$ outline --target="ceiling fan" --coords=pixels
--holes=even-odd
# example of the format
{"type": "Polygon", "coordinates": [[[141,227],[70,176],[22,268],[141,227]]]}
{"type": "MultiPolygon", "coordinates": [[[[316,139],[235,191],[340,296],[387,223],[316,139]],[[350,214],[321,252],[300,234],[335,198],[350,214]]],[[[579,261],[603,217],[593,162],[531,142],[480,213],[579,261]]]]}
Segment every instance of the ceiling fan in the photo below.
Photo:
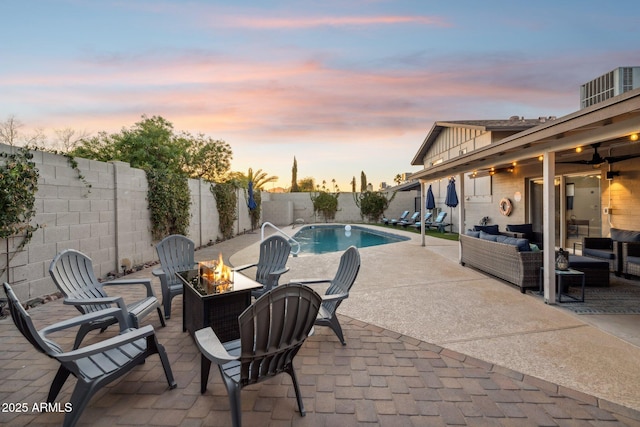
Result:
{"type": "Polygon", "coordinates": [[[610,164],[634,158],[640,157],[640,154],[634,154],[617,156],[613,156],[603,157],[598,153],[598,149],[601,144],[599,143],[595,143],[590,145],[594,150],[593,157],[589,160],[581,160],[571,161],[557,162],[560,163],[591,165],[597,166],[602,164],[606,162],[610,164]]]}

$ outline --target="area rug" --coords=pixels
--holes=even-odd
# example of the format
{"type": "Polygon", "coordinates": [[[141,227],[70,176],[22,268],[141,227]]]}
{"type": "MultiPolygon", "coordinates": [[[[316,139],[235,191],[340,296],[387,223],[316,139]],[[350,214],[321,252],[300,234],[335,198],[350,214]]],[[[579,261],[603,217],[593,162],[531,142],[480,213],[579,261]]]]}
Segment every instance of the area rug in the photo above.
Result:
{"type": "MultiPolygon", "coordinates": [[[[577,314],[589,315],[606,314],[640,314],[640,282],[623,279],[612,276],[610,287],[597,288],[588,286],[585,290],[585,302],[563,302],[558,304],[558,306],[577,314]]],[[[579,297],[580,288],[572,287],[568,294],[575,297],[579,297]]]]}

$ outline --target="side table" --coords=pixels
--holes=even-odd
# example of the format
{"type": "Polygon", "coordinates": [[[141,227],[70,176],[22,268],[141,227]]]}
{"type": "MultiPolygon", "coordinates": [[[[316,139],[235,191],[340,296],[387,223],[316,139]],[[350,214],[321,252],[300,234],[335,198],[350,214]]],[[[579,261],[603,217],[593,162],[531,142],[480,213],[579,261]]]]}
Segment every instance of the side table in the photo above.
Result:
{"type": "MultiPolygon", "coordinates": [[[[584,302],[585,294],[585,276],[584,272],[569,268],[566,270],[561,270],[555,269],[556,281],[556,289],[558,292],[558,303],[567,302],[584,302]],[[581,297],[579,298],[564,292],[563,291],[563,279],[567,277],[581,277],[581,297]],[[562,301],[563,296],[569,300],[562,301]]],[[[543,277],[544,267],[540,267],[540,277],[539,290],[540,294],[543,294],[544,275],[543,277]]]]}

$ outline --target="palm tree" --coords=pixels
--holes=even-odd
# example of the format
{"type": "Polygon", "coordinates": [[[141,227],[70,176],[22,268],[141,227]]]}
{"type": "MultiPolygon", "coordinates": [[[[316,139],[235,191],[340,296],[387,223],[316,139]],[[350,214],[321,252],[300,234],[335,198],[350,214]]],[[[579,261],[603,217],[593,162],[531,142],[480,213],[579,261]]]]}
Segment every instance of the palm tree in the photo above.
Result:
{"type": "Polygon", "coordinates": [[[252,168],[249,168],[247,174],[240,172],[234,172],[230,174],[230,178],[238,182],[240,187],[244,188],[248,188],[248,183],[253,181],[254,190],[263,190],[265,185],[271,182],[274,182],[278,180],[278,176],[268,176],[267,173],[259,169],[254,173],[252,168]]]}
{"type": "Polygon", "coordinates": [[[265,185],[271,182],[274,182],[278,180],[278,176],[268,176],[266,172],[264,172],[259,168],[254,174],[252,168],[249,168],[247,176],[249,181],[253,182],[254,186],[254,189],[258,190],[262,190],[265,185]]]}

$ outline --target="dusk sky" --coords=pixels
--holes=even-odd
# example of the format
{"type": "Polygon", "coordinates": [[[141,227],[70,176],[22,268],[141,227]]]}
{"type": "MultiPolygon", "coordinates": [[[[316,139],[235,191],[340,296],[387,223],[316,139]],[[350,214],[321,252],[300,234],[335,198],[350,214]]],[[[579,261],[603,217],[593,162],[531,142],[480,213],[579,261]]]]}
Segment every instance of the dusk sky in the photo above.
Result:
{"type": "Polygon", "coordinates": [[[363,171],[376,190],[382,181],[392,184],[397,173],[418,171],[409,164],[436,120],[508,119],[512,114],[534,119],[540,116],[563,116],[579,109],[579,85],[619,66],[640,66],[640,2],[635,0],[608,2],[583,0],[537,1],[322,0],[270,1],[2,0],[0,34],[0,122],[12,116],[23,123],[22,134],[41,129],[53,142],[56,129],[68,128],[95,135],[98,131],[117,132],[141,120],[141,116],[161,116],[172,123],[176,129],[227,141],[233,150],[232,170],[245,172],[250,167],[281,177],[276,186],[289,187],[294,155],[298,164],[298,178],[313,177],[318,182],[336,180],[342,191],[350,191],[349,182],[363,171]]]}

